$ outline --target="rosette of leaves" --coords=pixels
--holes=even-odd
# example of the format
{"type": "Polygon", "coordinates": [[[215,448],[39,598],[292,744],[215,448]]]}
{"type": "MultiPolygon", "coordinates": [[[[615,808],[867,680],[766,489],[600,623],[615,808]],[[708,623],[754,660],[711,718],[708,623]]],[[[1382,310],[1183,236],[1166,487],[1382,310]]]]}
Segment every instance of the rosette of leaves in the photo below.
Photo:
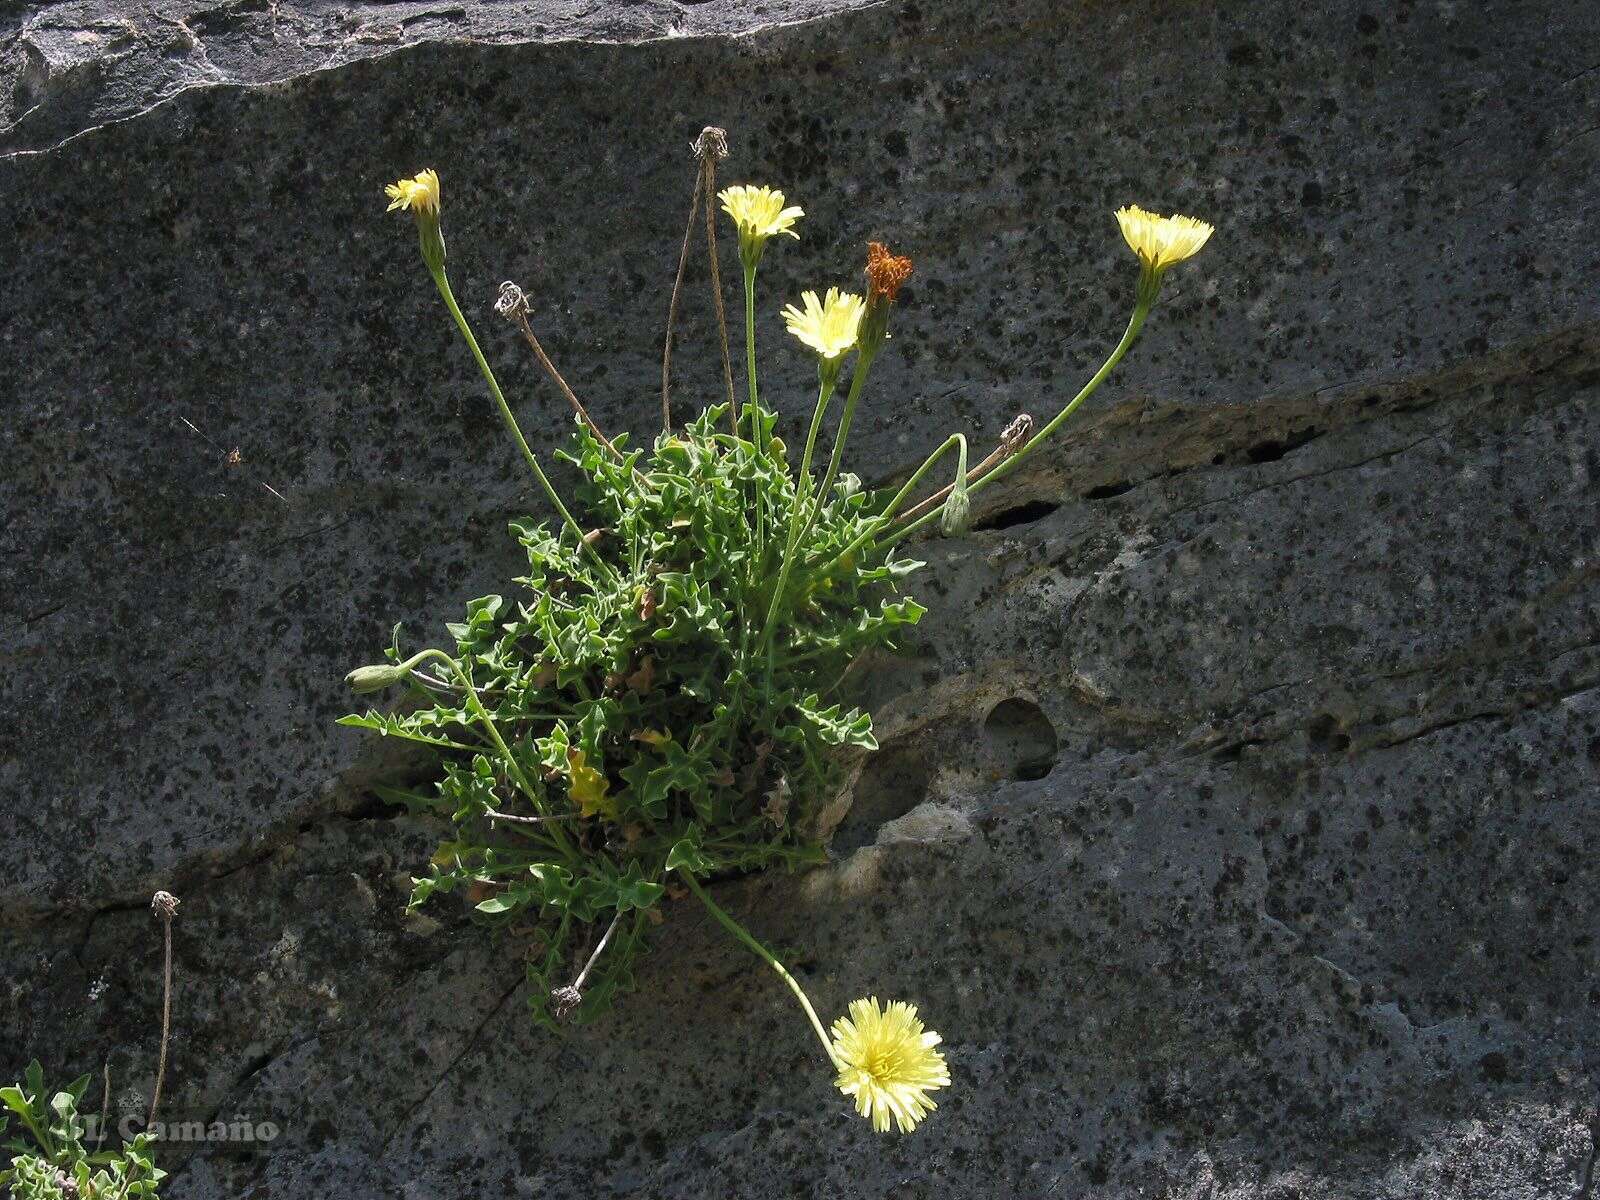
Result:
{"type": "MultiPolygon", "coordinates": [[[[920,564],[892,556],[848,554],[880,508],[849,479],[820,498],[787,468],[771,412],[745,407],[740,424],[763,443],[731,433],[720,404],[643,453],[620,438],[603,444],[581,423],[568,458],[585,480],[579,498],[595,528],[582,538],[569,524],[513,523],[529,562],[516,594],[472,600],[463,622],[449,626],[463,678],[412,671],[413,704],[343,718],[342,723],[421,743],[440,756],[440,779],[431,793],[384,789],[385,797],[447,818],[454,827],[425,876],[414,880],[413,907],[440,893],[466,890],[482,920],[507,925],[537,921],[542,945],[529,964],[532,1010],[541,1023],[554,1020],[550,996],[583,968],[586,980],[573,1019],[592,1020],[627,986],[673,869],[731,873],[822,861],[817,812],[838,787],[850,748],[875,748],[869,714],[841,705],[834,692],[854,659],[920,619],[922,606],[897,594],[900,580],[920,564]],[[773,601],[787,534],[798,508],[804,528],[782,596],[773,601]],[[500,737],[496,739],[468,700],[467,680],[500,737]]],[[[399,629],[387,656],[400,663],[399,629]]]]}
{"type": "Polygon", "coordinates": [[[92,1079],[87,1074],[71,1082],[66,1089],[52,1094],[45,1089],[42,1065],[36,1060],[28,1064],[23,1084],[0,1088],[0,1102],[6,1111],[0,1114],[0,1136],[5,1133],[13,1115],[29,1138],[14,1137],[3,1144],[12,1156],[8,1170],[0,1171],[0,1187],[18,1200],[117,1200],[135,1197],[155,1197],[164,1172],[155,1167],[149,1152],[154,1139],[142,1133],[116,1151],[90,1152],[83,1143],[86,1128],[76,1109],[92,1079]]]}

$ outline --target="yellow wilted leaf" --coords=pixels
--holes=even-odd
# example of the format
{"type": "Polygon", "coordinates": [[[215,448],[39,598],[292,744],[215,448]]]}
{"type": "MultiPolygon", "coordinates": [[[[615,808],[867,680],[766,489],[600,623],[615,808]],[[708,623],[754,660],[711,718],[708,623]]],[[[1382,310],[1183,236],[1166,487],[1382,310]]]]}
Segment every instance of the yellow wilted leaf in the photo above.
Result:
{"type": "Polygon", "coordinates": [[[599,815],[614,819],[617,815],[615,801],[608,796],[609,782],[605,775],[588,765],[585,751],[578,749],[569,750],[568,759],[570,777],[569,794],[574,803],[578,804],[583,818],[599,815]]]}

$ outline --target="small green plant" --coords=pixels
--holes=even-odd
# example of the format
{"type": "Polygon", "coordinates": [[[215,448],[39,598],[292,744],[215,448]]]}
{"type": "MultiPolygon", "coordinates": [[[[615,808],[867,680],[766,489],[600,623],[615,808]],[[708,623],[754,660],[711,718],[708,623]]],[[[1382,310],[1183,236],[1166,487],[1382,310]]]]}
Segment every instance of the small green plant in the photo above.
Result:
{"type": "MultiPolygon", "coordinates": [[[[85,1074],[53,1094],[46,1089],[42,1064],[36,1059],[27,1066],[22,1083],[0,1088],[0,1136],[5,1134],[13,1116],[27,1137],[14,1136],[2,1145],[12,1156],[9,1168],[0,1172],[0,1183],[15,1200],[122,1200],[134,1197],[155,1197],[164,1172],[154,1166],[152,1148],[156,1138],[143,1132],[113,1151],[99,1150],[106,1113],[100,1115],[95,1147],[91,1150],[84,1142],[90,1131],[77,1110],[92,1079],[85,1074]]],[[[170,1029],[172,978],[172,920],[180,902],[168,892],[156,892],[151,907],[164,926],[163,1008],[160,1059],[148,1120],[154,1125],[165,1070],[170,1029]]],[[[108,1073],[105,1098],[110,1096],[108,1073]]]]}
{"type": "MultiPolygon", "coordinates": [[[[449,631],[455,647],[407,652],[397,627],[385,663],[353,670],[348,681],[360,693],[406,684],[412,704],[345,717],[342,723],[421,743],[439,754],[441,777],[431,793],[386,789],[386,796],[446,818],[454,828],[413,890],[413,907],[440,893],[465,890],[484,922],[535,923],[541,940],[529,967],[531,1011],[540,1022],[594,1019],[633,983],[634,966],[674,879],[785,980],[799,998],[845,1091],[877,1128],[911,1130],[934,1105],[926,1093],[950,1082],[942,1055],[909,1004],[857,1000],[829,1037],[798,984],[773,955],[709,899],[700,879],[825,861],[820,815],[843,783],[845,755],[875,749],[870,717],[836,696],[849,667],[866,651],[888,647],[924,610],[899,589],[919,564],[894,552],[900,541],[936,518],[948,533],[967,527],[972,494],[1000,477],[1064,421],[1107,375],[1137,335],[1167,267],[1200,249],[1211,227],[1127,209],[1117,215],[1143,266],[1135,312],[1122,342],[1083,392],[1038,434],[1020,417],[990,456],[969,471],[965,438],[951,436],[892,494],[871,494],[841,468],[848,434],[911,261],[870,245],[866,295],[809,292],[782,313],[787,329],[817,356],[819,392],[803,441],[787,445],[757,390],[757,269],[772,238],[794,236],[801,210],[767,187],[714,188],[714,162],[727,151],[719,130],[696,143],[701,162],[688,229],[700,199],[716,195],[738,229],[745,302],[745,399],[735,397],[726,343],[722,346],[728,396],[675,429],[669,398],[670,317],[663,367],[663,429],[647,448],[603,434],[554,367],[532,331],[527,297],[506,283],[495,308],[519,329],[576,414],[573,447],[557,453],[577,470],[579,523],[528,444],[447,281],[438,176],[431,170],[389,186],[392,205],[416,217],[423,259],[513,439],[559,520],[511,525],[529,560],[517,593],[476,598],[449,631]],[[952,485],[912,505],[922,479],[951,450],[958,460],[952,485]],[[856,354],[824,467],[817,452],[850,353],[856,354]]],[[[708,253],[716,263],[714,226],[708,219],[708,253]]]]}
{"type": "MultiPolygon", "coordinates": [[[[92,1079],[86,1074],[52,1095],[45,1087],[42,1065],[36,1060],[28,1065],[22,1084],[0,1088],[0,1101],[18,1121],[29,1138],[14,1137],[4,1144],[13,1155],[8,1170],[0,1171],[0,1186],[8,1185],[15,1200],[120,1200],[125,1197],[154,1197],[164,1173],[154,1166],[151,1153],[153,1138],[141,1133],[116,1151],[93,1151],[84,1145],[86,1127],[77,1109],[92,1079]]],[[[7,1130],[8,1116],[0,1113],[0,1135],[7,1130]]]]}

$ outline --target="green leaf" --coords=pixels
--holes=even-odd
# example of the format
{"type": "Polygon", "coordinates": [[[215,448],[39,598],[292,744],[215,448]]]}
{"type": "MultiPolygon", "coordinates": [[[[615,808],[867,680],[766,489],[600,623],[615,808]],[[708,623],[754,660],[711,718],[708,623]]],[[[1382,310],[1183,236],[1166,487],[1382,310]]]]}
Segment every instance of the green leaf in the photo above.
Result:
{"type": "Polygon", "coordinates": [[[665,864],[665,870],[669,872],[681,869],[685,869],[695,874],[706,874],[715,869],[715,863],[702,851],[697,837],[685,837],[674,843],[669,852],[665,864]]]}
{"type": "Polygon", "coordinates": [[[13,1085],[0,1088],[0,1102],[24,1119],[31,1121],[34,1116],[32,1108],[23,1092],[19,1087],[13,1085]]]}
{"type": "Polygon", "coordinates": [[[872,732],[871,717],[855,708],[843,713],[837,704],[823,708],[817,695],[813,694],[795,704],[798,712],[824,742],[833,745],[856,745],[872,751],[878,748],[872,732]]]}
{"type": "Polygon", "coordinates": [[[474,748],[454,739],[422,732],[418,725],[415,717],[402,717],[370,710],[364,715],[350,714],[337,719],[336,724],[347,727],[371,729],[383,736],[394,737],[436,747],[455,750],[469,750],[474,748]]]}

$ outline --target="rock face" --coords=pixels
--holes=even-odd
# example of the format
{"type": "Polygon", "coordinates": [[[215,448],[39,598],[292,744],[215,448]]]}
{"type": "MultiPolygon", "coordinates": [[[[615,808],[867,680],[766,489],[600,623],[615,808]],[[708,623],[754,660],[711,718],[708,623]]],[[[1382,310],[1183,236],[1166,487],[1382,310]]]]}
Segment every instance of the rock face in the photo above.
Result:
{"type": "MultiPolygon", "coordinates": [[[[1,1077],[38,1055],[63,1078],[109,1064],[117,1101],[147,1089],[156,1056],[160,935],[146,904],[156,886],[178,892],[176,1038],[166,1091],[171,1116],[274,1123],[275,1141],[167,1146],[171,1198],[304,1196],[1562,1197],[1589,1195],[1597,1159],[1600,629],[1600,10],[1591,5],[1079,3],[646,3],[309,5],[164,1],[0,9],[3,374],[0,535],[1,1077]],[[559,438],[565,411],[487,308],[502,277],[528,288],[546,344],[605,427],[648,433],[657,417],[660,330],[692,175],[685,144],[707,122],[730,129],[726,180],[780,183],[808,210],[802,237],[764,265],[766,389],[794,425],[809,408],[807,361],[781,342],[776,307],[803,287],[854,277],[866,237],[884,237],[919,262],[850,456],[864,478],[894,479],[953,428],[989,443],[1016,411],[1052,415],[1119,334],[1134,276],[1109,214],[1127,200],[1215,219],[1214,245],[1174,277],[1142,343],[1055,450],[989,493],[970,538],[927,542],[915,591],[932,608],[914,650],[868,680],[883,736],[824,870],[719,889],[758,934],[791,947],[825,1012],[867,993],[913,998],[946,1039],[956,1084],[914,1138],[877,1139],[834,1091],[789,996],[696,910],[673,910],[634,994],[610,1021],[555,1039],[526,1020],[521,940],[486,938],[445,901],[418,919],[401,906],[437,831],[372,799],[383,748],[338,727],[344,670],[374,657],[398,619],[420,643],[515,569],[505,519],[537,505],[380,185],[426,164],[443,174],[452,276],[537,443],[559,438]]],[[[697,263],[676,352],[683,408],[721,386],[697,263]]]]}

